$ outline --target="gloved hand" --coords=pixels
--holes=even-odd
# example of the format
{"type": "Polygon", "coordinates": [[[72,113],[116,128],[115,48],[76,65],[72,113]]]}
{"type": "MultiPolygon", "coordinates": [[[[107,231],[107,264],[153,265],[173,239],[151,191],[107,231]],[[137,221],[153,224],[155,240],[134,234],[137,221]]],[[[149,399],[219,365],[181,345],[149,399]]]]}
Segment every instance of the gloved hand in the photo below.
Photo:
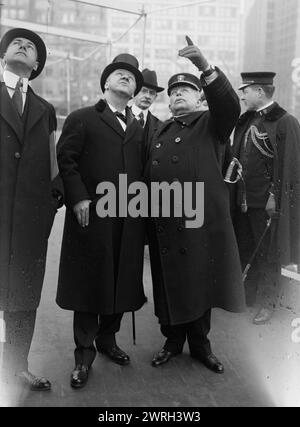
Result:
{"type": "Polygon", "coordinates": [[[209,69],[209,67],[210,67],[208,62],[198,47],[194,45],[191,39],[187,36],[186,35],[186,39],[188,46],[185,47],[178,52],[179,56],[189,59],[198,69],[198,70],[202,72],[209,69]]]}

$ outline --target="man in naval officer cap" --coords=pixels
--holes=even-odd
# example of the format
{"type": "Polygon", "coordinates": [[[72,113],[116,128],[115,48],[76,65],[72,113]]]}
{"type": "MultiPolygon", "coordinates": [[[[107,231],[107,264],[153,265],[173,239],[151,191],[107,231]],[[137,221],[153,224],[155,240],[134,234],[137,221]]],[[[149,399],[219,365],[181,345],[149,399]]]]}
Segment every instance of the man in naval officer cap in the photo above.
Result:
{"type": "Polygon", "coordinates": [[[204,182],[204,224],[196,228],[187,228],[185,215],[153,218],[149,219],[149,243],[153,285],[155,313],[159,320],[161,331],[166,338],[163,348],[155,354],[151,364],[155,367],[167,363],[171,358],[181,353],[187,338],[191,355],[215,373],[223,373],[224,369],[223,365],[213,353],[208,336],[210,329],[211,308],[218,307],[234,312],[244,311],[244,294],[237,246],[230,216],[228,191],[224,182],[217,156],[218,147],[227,142],[240,113],[239,100],[227,78],[220,69],[210,66],[200,49],[187,37],[188,45],[179,51],[180,56],[191,61],[201,73],[201,77],[188,73],[178,73],[169,78],[168,89],[172,118],[159,127],[151,142],[151,146],[145,174],[147,183],[159,182],[180,183],[183,188],[185,182],[204,182]],[[210,110],[201,112],[201,92],[203,88],[210,110]]]}
{"type": "Polygon", "coordinates": [[[240,118],[235,130],[233,149],[233,155],[241,162],[243,169],[243,181],[238,182],[234,199],[234,224],[243,268],[244,269],[256,248],[258,249],[256,257],[250,268],[245,284],[247,301],[248,305],[257,304],[258,310],[253,320],[254,324],[260,325],[269,321],[278,303],[281,291],[281,265],[300,264],[300,192],[299,188],[300,176],[300,144],[300,128],[297,119],[291,115],[275,102],[274,97],[275,88],[274,84],[275,72],[259,72],[241,72],[242,83],[239,88],[246,111],[240,118]],[[267,231],[261,244],[258,245],[267,227],[267,231]]]}

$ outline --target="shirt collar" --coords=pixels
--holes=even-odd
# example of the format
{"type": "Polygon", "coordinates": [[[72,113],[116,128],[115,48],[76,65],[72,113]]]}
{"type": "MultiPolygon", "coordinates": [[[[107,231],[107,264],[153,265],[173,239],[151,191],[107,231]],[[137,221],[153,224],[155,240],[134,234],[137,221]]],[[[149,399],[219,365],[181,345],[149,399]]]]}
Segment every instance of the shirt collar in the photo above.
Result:
{"type": "MultiPolygon", "coordinates": [[[[107,101],[107,104],[114,114],[116,111],[119,111],[109,103],[107,101]]],[[[122,110],[124,111],[121,111],[121,112],[126,118],[126,109],[122,110]]]]}
{"type": "Polygon", "coordinates": [[[148,111],[149,111],[148,109],[144,110],[140,109],[136,104],[132,104],[132,111],[135,117],[138,117],[141,112],[143,113],[145,120],[147,119],[148,111]]]}
{"type": "MultiPolygon", "coordinates": [[[[21,77],[12,72],[7,70],[4,70],[3,75],[3,79],[5,83],[5,85],[11,89],[15,90],[17,83],[19,80],[20,78],[21,77]]],[[[27,92],[28,86],[28,78],[22,78],[22,84],[23,82],[22,90],[25,94],[27,92]]]]}
{"type": "Polygon", "coordinates": [[[258,112],[262,111],[263,110],[268,109],[273,103],[274,105],[274,101],[273,100],[264,106],[256,110],[258,112]]]}

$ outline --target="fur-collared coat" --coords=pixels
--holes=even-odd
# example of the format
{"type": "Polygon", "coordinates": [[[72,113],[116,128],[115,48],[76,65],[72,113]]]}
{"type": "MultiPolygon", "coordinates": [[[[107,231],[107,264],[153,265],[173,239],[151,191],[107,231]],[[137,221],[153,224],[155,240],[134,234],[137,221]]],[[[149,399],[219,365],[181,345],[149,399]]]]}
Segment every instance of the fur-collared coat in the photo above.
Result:
{"type": "Polygon", "coordinates": [[[142,143],[143,131],[128,108],[127,114],[128,119],[125,133],[117,118],[104,100],[100,100],[96,105],[75,111],[67,116],[58,145],[58,162],[65,189],[66,213],[60,263],[57,297],[57,302],[60,307],[69,310],[105,314],[111,314],[137,310],[142,306],[145,300],[142,281],[144,244],[144,218],[100,218],[96,212],[97,202],[100,196],[95,193],[99,183],[106,181],[114,184],[118,192],[119,174],[127,174],[128,185],[133,182],[142,180],[142,143]],[[91,199],[89,227],[83,228],[79,225],[72,209],[79,201],[91,199]]]}
{"type": "MultiPolygon", "coordinates": [[[[265,115],[263,125],[267,133],[274,152],[273,169],[274,192],[276,201],[276,209],[279,213],[279,217],[273,220],[271,232],[272,234],[271,243],[269,249],[269,256],[270,260],[279,258],[282,265],[287,265],[293,263],[300,264],[300,126],[297,119],[275,103],[275,106],[265,115]]],[[[248,128],[249,124],[253,117],[254,112],[246,112],[240,117],[235,130],[233,149],[233,155],[238,158],[243,137],[248,128]]]]}

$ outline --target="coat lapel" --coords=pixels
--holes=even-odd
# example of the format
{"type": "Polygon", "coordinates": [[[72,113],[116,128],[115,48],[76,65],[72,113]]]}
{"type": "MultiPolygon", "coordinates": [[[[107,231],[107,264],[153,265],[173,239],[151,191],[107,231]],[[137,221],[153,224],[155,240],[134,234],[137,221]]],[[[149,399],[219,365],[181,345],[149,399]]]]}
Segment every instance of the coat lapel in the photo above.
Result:
{"type": "Polygon", "coordinates": [[[41,103],[34,93],[31,88],[28,88],[27,97],[26,101],[28,104],[28,113],[26,122],[25,127],[25,132],[28,133],[32,128],[41,118],[44,114],[45,114],[46,110],[45,106],[41,103]]]}
{"type": "Polygon", "coordinates": [[[12,102],[6,87],[4,83],[1,84],[0,101],[0,114],[3,118],[9,125],[14,132],[15,132],[20,143],[22,143],[23,137],[23,124],[21,119],[12,102]]]}
{"type": "Polygon", "coordinates": [[[100,100],[96,105],[95,107],[98,112],[100,115],[101,119],[123,138],[124,138],[125,134],[125,133],[122,127],[117,118],[114,114],[110,109],[104,100],[100,100]]]}
{"type": "Polygon", "coordinates": [[[137,128],[140,126],[134,116],[130,108],[128,107],[126,107],[127,125],[125,135],[124,144],[128,142],[136,132],[137,128]]]}

